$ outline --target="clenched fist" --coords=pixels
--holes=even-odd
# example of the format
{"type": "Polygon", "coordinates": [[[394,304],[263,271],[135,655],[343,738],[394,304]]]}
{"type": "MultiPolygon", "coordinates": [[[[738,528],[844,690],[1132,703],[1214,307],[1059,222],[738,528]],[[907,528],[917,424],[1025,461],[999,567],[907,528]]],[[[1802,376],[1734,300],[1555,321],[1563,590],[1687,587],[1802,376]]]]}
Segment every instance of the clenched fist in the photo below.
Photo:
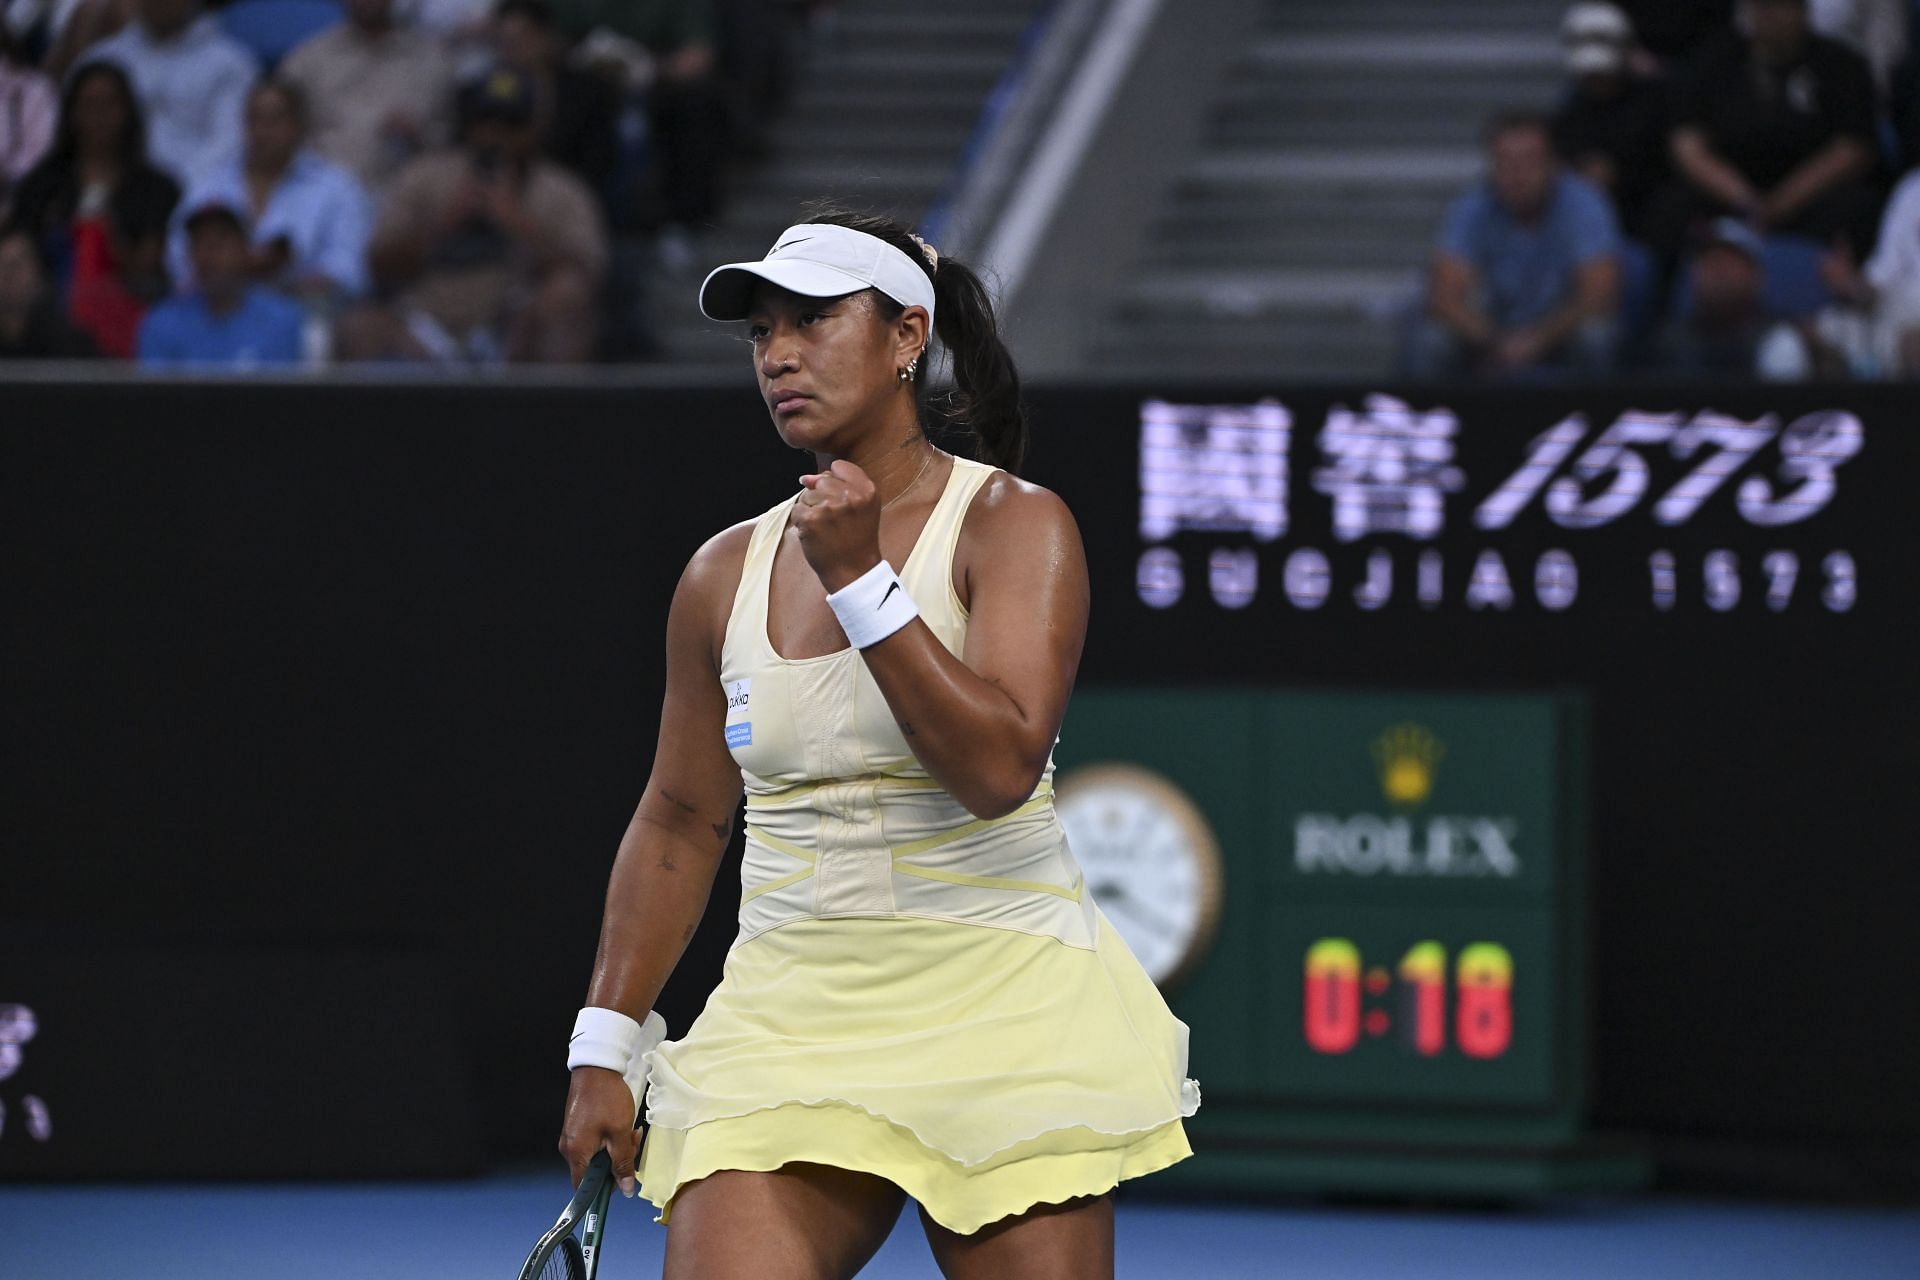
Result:
{"type": "Polygon", "coordinates": [[[880,562],[879,530],[881,506],[874,483],[859,466],[841,459],[822,472],[799,478],[803,487],[791,519],[807,560],[829,594],[843,588],[880,562]]]}

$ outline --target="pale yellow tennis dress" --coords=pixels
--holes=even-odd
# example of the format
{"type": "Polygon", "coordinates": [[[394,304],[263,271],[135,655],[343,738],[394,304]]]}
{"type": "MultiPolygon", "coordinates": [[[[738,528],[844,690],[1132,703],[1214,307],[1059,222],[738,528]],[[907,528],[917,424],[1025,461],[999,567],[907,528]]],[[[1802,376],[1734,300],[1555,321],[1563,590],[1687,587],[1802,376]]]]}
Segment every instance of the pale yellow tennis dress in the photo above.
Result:
{"type": "MultiPolygon", "coordinates": [[[[739,931],[718,987],[686,1035],[650,1055],[641,1190],[667,1220],[678,1189],[718,1170],[770,1170],[797,1160],[871,1172],[899,1184],[945,1227],[965,1233],[1033,1206],[1101,1192],[1191,1155],[1181,1122],[1199,1106],[1199,1087],[1186,1077],[1188,1033],[1092,900],[1052,809],[1052,762],[1030,801],[1002,819],[978,821],[932,781],[913,755],[857,650],[789,661],[774,653],[766,628],[771,569],[793,502],[790,498],[760,518],[751,536],[722,651],[728,743],[743,772],[748,807],[739,931]]],[[[952,588],[952,556],[969,503],[995,469],[959,459],[900,576],[929,627],[953,653],[961,653],[969,619],[952,588]]]]}

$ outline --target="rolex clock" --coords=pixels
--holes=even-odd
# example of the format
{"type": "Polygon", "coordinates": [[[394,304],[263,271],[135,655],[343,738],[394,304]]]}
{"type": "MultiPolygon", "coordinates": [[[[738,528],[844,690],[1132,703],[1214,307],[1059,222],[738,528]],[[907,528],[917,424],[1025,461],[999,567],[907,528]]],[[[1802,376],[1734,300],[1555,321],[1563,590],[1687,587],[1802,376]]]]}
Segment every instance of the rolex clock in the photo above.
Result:
{"type": "Polygon", "coordinates": [[[1074,769],[1056,787],[1056,809],[1074,856],[1097,903],[1155,982],[1164,988],[1178,984],[1205,954],[1219,923],[1222,878],[1220,850],[1210,825],[1189,796],[1162,774],[1135,764],[1101,763],[1074,769]]]}

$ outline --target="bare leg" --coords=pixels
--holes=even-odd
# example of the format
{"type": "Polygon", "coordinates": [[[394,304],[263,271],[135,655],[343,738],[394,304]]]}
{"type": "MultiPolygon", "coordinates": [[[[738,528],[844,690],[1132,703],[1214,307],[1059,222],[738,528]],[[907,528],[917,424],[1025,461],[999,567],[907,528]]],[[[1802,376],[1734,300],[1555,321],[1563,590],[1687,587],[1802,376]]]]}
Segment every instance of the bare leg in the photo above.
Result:
{"type": "Polygon", "coordinates": [[[721,1171],[683,1188],[673,1202],[667,1244],[664,1280],[848,1280],[879,1250],[897,1220],[905,1197],[898,1187],[876,1176],[815,1164],[791,1163],[774,1172],[721,1171]]]}
{"type": "Polygon", "coordinates": [[[961,1235],[938,1224],[921,1209],[922,1224],[936,1261],[947,1280],[1019,1280],[1022,1276],[1042,1280],[1112,1280],[1114,1273],[1114,1222],[1111,1196],[1085,1197],[1057,1205],[1042,1205],[986,1226],[969,1235],[961,1235]]]}

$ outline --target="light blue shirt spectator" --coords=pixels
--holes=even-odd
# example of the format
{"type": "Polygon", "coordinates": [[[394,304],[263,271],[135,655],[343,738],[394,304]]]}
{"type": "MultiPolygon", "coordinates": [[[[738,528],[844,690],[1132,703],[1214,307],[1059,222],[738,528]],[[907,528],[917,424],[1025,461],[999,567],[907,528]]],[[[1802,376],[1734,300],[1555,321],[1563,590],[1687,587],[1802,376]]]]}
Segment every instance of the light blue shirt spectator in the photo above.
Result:
{"type": "Polygon", "coordinates": [[[1562,173],[1538,218],[1531,222],[1517,221],[1496,197],[1490,183],[1483,183],[1459,198],[1451,207],[1437,246],[1439,252],[1469,264],[1483,283],[1486,316],[1501,330],[1513,330],[1540,322],[1566,303],[1574,292],[1576,269],[1601,258],[1618,254],[1621,239],[1610,203],[1599,190],[1580,177],[1562,173]]]}
{"type": "Polygon", "coordinates": [[[142,367],[216,366],[236,370],[296,364],[301,360],[303,309],[297,304],[258,285],[249,289],[239,306],[223,317],[215,314],[200,294],[179,296],[159,304],[143,319],[135,352],[142,367]]]}
{"type": "MultiPolygon", "coordinates": [[[[370,201],[357,179],[344,168],[305,148],[295,155],[280,183],[272,189],[265,207],[252,222],[251,243],[258,249],[284,238],[291,254],[279,283],[291,288],[317,277],[328,280],[337,294],[352,299],[365,294],[369,283],[367,253],[372,221],[370,201]]],[[[225,166],[191,190],[178,207],[169,232],[168,265],[173,278],[182,287],[191,287],[192,273],[184,224],[185,212],[213,201],[247,209],[250,204],[248,182],[242,166],[237,162],[225,166]]]]}

